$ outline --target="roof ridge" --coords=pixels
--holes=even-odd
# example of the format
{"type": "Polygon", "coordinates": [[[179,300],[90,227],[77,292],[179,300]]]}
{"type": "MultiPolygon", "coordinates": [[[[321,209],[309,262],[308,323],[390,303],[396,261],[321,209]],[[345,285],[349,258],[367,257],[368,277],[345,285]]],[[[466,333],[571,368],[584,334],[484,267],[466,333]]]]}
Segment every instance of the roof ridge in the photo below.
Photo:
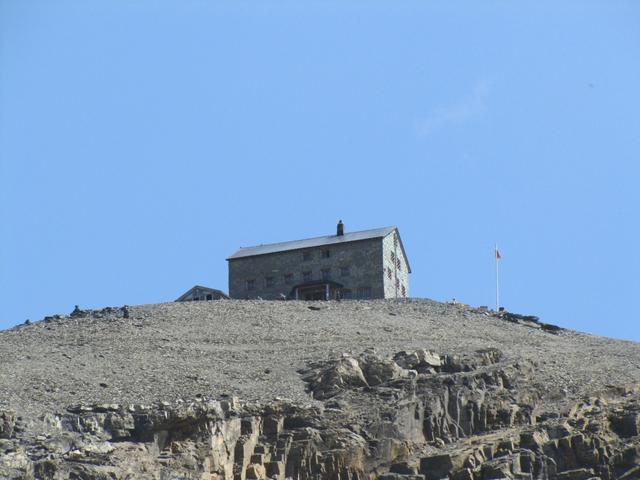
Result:
{"type": "MultiPolygon", "coordinates": [[[[304,238],[300,239],[278,242],[262,244],[245,247],[239,247],[239,250],[254,248],[259,247],[266,247],[298,242],[302,241],[311,240],[315,240],[319,239],[326,238],[338,237],[338,235],[323,235],[321,236],[304,238]]],[[[382,227],[351,232],[347,232],[342,236],[350,235],[359,234],[377,230],[394,229],[398,227],[394,226],[388,226],[386,227],[382,227]]]]}
{"type": "Polygon", "coordinates": [[[397,226],[389,226],[344,233],[343,235],[328,235],[288,241],[257,245],[246,247],[241,247],[226,259],[231,260],[237,258],[247,257],[284,251],[318,247],[324,245],[338,244],[340,243],[384,237],[392,231],[397,230],[397,226]]]}

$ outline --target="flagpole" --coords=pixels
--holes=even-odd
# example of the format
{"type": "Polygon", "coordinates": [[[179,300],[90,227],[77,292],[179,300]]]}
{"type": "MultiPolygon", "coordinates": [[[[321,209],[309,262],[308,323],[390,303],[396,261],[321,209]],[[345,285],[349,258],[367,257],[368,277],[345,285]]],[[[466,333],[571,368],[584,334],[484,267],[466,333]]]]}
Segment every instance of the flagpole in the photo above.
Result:
{"type": "Polygon", "coordinates": [[[496,273],[496,312],[499,312],[499,268],[498,263],[499,265],[498,250],[497,244],[496,242],[494,256],[495,257],[496,273]]]}

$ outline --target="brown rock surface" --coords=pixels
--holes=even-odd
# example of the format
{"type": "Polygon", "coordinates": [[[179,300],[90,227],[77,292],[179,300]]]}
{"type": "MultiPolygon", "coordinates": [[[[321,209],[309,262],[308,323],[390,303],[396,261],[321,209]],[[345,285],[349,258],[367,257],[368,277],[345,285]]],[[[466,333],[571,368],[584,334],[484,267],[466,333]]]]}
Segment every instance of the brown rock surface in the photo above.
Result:
{"type": "Polygon", "coordinates": [[[531,317],[513,315],[500,317],[459,305],[447,305],[425,300],[318,302],[312,311],[305,302],[226,301],[179,303],[84,311],[0,332],[0,478],[199,478],[439,478],[479,479],[499,478],[640,478],[639,419],[640,345],[544,326],[531,317]]]}

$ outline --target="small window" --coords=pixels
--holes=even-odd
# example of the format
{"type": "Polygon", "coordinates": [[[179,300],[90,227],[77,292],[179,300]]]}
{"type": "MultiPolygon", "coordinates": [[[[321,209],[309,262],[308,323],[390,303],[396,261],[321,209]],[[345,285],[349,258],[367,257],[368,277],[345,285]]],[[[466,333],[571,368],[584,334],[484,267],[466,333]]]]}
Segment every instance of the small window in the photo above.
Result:
{"type": "Polygon", "coordinates": [[[348,266],[342,266],[344,267],[340,267],[340,273],[341,277],[351,276],[350,275],[350,267],[348,266]]]}
{"type": "Polygon", "coordinates": [[[293,274],[291,273],[289,273],[284,275],[284,282],[286,285],[290,285],[293,284],[293,274]]]}
{"type": "Polygon", "coordinates": [[[199,301],[200,299],[200,298],[196,296],[196,297],[193,298],[193,301],[199,301]]]}
{"type": "Polygon", "coordinates": [[[271,276],[267,276],[266,278],[265,276],[265,287],[267,287],[267,288],[275,286],[275,277],[271,276]]]}
{"type": "Polygon", "coordinates": [[[402,297],[406,297],[406,289],[404,285],[401,286],[402,297]]]}
{"type": "Polygon", "coordinates": [[[255,290],[255,279],[250,279],[246,281],[246,289],[249,291],[255,290]]]}
{"type": "Polygon", "coordinates": [[[312,259],[312,252],[308,251],[304,252],[303,253],[303,261],[311,261],[312,259]]]}
{"type": "Polygon", "coordinates": [[[326,268],[321,270],[322,278],[323,280],[327,280],[330,279],[330,269],[328,268],[326,268]]]}
{"type": "Polygon", "coordinates": [[[396,265],[398,270],[399,270],[403,269],[401,267],[401,263],[400,258],[397,258],[396,261],[396,265]]]}
{"type": "Polygon", "coordinates": [[[399,288],[400,283],[398,278],[396,278],[395,285],[396,283],[396,288],[399,288]]]}
{"type": "Polygon", "coordinates": [[[388,268],[386,269],[387,273],[387,277],[390,281],[392,277],[392,272],[391,268],[388,268]]]}
{"type": "Polygon", "coordinates": [[[363,299],[370,299],[372,295],[371,288],[372,287],[359,287],[358,290],[358,298],[363,299]]]}
{"type": "Polygon", "coordinates": [[[209,301],[213,300],[213,295],[211,294],[206,294],[206,300],[209,301]]]}
{"type": "Polygon", "coordinates": [[[391,262],[394,263],[395,261],[395,256],[394,252],[390,252],[390,254],[391,262]]]}
{"type": "Polygon", "coordinates": [[[330,250],[326,249],[324,250],[322,250],[322,258],[330,258],[331,254],[330,250]]]}
{"type": "Polygon", "coordinates": [[[307,282],[312,280],[312,272],[310,271],[304,271],[303,274],[303,279],[306,283],[307,282]]]}
{"type": "Polygon", "coordinates": [[[343,289],[342,292],[342,298],[347,299],[352,299],[352,290],[350,289],[343,289]]]}

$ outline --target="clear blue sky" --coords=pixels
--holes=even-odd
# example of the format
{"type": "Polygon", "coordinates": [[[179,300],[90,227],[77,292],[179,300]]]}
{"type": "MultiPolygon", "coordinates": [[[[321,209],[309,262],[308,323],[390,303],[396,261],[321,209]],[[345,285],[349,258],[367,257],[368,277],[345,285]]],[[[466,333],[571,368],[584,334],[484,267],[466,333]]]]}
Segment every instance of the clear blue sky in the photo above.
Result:
{"type": "Polygon", "coordinates": [[[75,304],[88,308],[171,301],[196,283],[227,290],[227,258],[237,247],[330,234],[342,218],[348,231],[397,224],[412,264],[411,296],[494,305],[494,242],[502,251],[502,297],[506,308],[566,327],[640,341],[640,223],[640,1],[439,1],[168,1],[0,0],[0,328],[58,313],[69,313],[75,304]]]}

